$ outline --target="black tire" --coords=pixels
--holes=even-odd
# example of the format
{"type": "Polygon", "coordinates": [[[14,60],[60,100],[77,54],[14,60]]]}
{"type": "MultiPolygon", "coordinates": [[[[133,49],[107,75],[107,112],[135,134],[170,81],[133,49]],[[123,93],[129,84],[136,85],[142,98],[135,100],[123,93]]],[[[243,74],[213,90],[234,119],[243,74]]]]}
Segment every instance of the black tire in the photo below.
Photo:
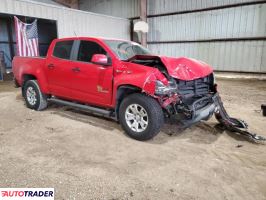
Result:
{"type": "Polygon", "coordinates": [[[30,80],[26,82],[23,87],[23,96],[25,100],[27,108],[33,109],[38,111],[45,110],[43,109],[47,108],[47,96],[41,92],[40,88],[38,84],[37,80],[30,80]],[[30,91],[34,94],[31,96],[35,96],[35,100],[30,101],[30,95],[26,92],[29,91],[30,91]]]}
{"type": "MultiPolygon", "coordinates": [[[[159,133],[162,126],[164,122],[164,117],[162,109],[159,104],[156,100],[143,94],[136,93],[128,96],[123,100],[120,106],[119,111],[119,120],[123,129],[124,129],[127,135],[137,140],[143,141],[151,139],[159,133]],[[126,120],[126,115],[127,109],[130,109],[130,106],[134,106],[135,105],[139,105],[141,110],[141,106],[145,111],[145,116],[147,113],[147,118],[144,119],[148,122],[145,129],[143,131],[139,132],[132,130],[133,129],[127,124],[132,122],[130,120],[126,120]]],[[[136,120],[135,116],[132,123],[136,120]]],[[[141,125],[137,125],[138,128],[141,125]]]]}

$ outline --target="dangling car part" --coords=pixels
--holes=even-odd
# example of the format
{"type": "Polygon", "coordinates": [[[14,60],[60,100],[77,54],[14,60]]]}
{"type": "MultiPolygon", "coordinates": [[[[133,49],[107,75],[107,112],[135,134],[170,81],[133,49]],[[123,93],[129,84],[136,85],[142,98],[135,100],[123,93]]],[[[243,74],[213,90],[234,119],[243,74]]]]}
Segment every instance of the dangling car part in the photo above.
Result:
{"type": "Polygon", "coordinates": [[[246,122],[242,120],[230,117],[227,113],[225,109],[221,100],[221,98],[217,92],[216,96],[214,96],[214,100],[216,107],[215,116],[216,118],[220,123],[222,125],[228,130],[234,132],[232,133],[237,133],[248,138],[249,139],[254,142],[259,143],[266,141],[266,138],[263,137],[256,134],[252,133],[248,131],[248,126],[246,122]]]}
{"type": "Polygon", "coordinates": [[[214,115],[220,124],[226,129],[232,132],[242,136],[246,137],[254,142],[259,143],[263,143],[266,139],[263,137],[248,131],[248,127],[247,123],[242,120],[230,117],[226,111],[224,107],[220,96],[217,90],[217,86],[214,82],[214,76],[215,75],[211,74],[206,77],[189,81],[182,81],[180,79],[176,85],[171,78],[167,87],[160,81],[156,81],[155,94],[158,95],[164,95],[172,93],[172,95],[161,102],[162,107],[169,111],[168,112],[170,117],[177,117],[173,120],[181,122],[181,128],[186,128],[191,126],[197,123],[202,120],[206,121],[214,115]],[[173,95],[173,92],[177,90],[178,94],[173,95]],[[173,102],[175,105],[171,106],[173,102]]]}

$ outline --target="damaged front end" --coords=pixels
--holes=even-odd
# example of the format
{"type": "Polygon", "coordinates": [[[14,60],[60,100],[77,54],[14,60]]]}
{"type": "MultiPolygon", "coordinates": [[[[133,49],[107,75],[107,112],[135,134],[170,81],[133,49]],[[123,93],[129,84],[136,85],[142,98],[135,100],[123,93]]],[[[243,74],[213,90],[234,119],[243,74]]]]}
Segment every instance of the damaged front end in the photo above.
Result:
{"type": "Polygon", "coordinates": [[[213,97],[215,94],[213,74],[211,74],[205,77],[193,80],[188,81],[178,80],[171,77],[167,85],[163,85],[163,82],[157,80],[156,82],[155,94],[158,98],[159,102],[166,113],[166,117],[173,119],[180,122],[183,127],[188,127],[202,120],[207,120],[214,114],[216,106],[213,101],[213,97]]]}
{"type": "Polygon", "coordinates": [[[224,107],[218,92],[215,82],[213,73],[203,77],[192,80],[180,80],[157,71],[146,78],[142,91],[156,98],[165,112],[165,117],[173,121],[178,121],[182,128],[186,128],[203,120],[208,120],[214,115],[223,127],[230,131],[247,137],[255,142],[265,141],[266,139],[261,136],[251,133],[247,129],[247,125],[244,121],[229,117],[224,107]]]}

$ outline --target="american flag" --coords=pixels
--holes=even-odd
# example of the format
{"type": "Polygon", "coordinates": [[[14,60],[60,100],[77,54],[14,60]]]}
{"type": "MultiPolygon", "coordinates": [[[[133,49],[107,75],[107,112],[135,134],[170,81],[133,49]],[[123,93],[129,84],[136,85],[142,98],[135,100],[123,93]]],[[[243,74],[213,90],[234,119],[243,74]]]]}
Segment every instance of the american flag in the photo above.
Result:
{"type": "Polygon", "coordinates": [[[14,17],[15,19],[15,25],[17,44],[17,55],[20,56],[39,56],[38,36],[37,25],[37,20],[30,24],[24,23],[21,21],[16,17],[14,17]]]}

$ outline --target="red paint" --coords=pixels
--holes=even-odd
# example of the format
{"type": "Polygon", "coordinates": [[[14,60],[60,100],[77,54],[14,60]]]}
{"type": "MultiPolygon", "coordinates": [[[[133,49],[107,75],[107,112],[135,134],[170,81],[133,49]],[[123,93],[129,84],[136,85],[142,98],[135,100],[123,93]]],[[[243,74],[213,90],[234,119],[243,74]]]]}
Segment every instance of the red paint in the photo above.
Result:
{"type": "MultiPolygon", "coordinates": [[[[158,69],[120,60],[118,58],[104,42],[103,39],[99,38],[75,37],[76,38],[57,39],[52,42],[49,48],[46,58],[14,57],[12,65],[15,78],[21,86],[23,83],[23,75],[28,74],[36,77],[41,88],[42,92],[69,99],[104,107],[114,108],[116,105],[116,96],[118,88],[123,85],[128,85],[136,87],[149,95],[154,96],[156,80],[160,80],[164,85],[168,85],[168,80],[158,69]],[[66,40],[83,40],[94,41],[104,48],[112,60],[112,64],[107,66],[102,63],[107,63],[107,59],[105,55],[97,54],[94,55],[91,63],[72,60],[66,60],[54,57],[52,54],[56,42],[66,40]]],[[[169,75],[175,78],[185,80],[191,80],[206,76],[213,71],[211,67],[203,62],[187,58],[173,58],[161,56],[148,55],[135,57],[151,59],[153,58],[160,59],[167,69],[169,75]]],[[[163,106],[166,106],[177,100],[176,96],[164,101],[163,106]]]]}
{"type": "Polygon", "coordinates": [[[174,103],[174,104],[180,100],[177,94],[175,94],[166,99],[162,101],[164,102],[161,104],[163,108],[165,108],[169,105],[173,103],[174,103]]]}
{"type": "Polygon", "coordinates": [[[213,72],[213,69],[207,64],[201,61],[184,57],[178,58],[174,58],[162,56],[161,59],[167,68],[169,75],[170,75],[175,78],[182,80],[192,80],[200,78],[208,75],[213,72]]]}
{"type": "Polygon", "coordinates": [[[108,62],[107,56],[102,54],[94,54],[91,60],[92,63],[107,64],[108,62]]]}

